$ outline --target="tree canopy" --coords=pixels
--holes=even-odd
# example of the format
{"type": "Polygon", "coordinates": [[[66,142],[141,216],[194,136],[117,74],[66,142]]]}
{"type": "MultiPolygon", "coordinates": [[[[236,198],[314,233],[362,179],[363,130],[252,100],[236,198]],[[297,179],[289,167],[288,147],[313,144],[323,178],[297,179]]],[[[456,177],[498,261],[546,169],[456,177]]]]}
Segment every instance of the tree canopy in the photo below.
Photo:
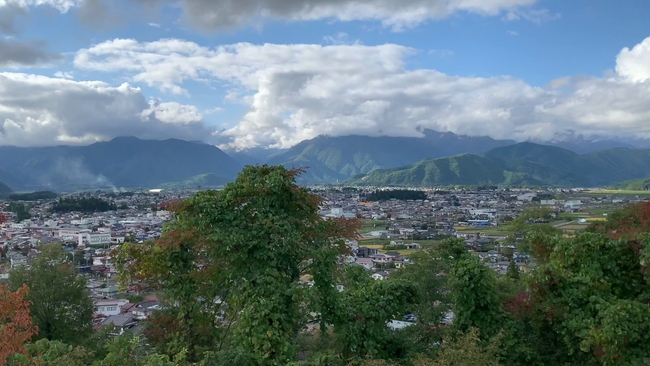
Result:
{"type": "Polygon", "coordinates": [[[40,255],[31,262],[29,267],[25,266],[12,270],[9,277],[9,287],[15,291],[24,286],[30,288],[24,298],[31,303],[30,314],[34,323],[38,328],[38,337],[56,340],[71,344],[80,344],[87,340],[92,331],[92,315],[94,311],[94,306],[86,287],[86,279],[76,271],[65,252],[57,245],[47,245],[42,247],[40,255]]]}

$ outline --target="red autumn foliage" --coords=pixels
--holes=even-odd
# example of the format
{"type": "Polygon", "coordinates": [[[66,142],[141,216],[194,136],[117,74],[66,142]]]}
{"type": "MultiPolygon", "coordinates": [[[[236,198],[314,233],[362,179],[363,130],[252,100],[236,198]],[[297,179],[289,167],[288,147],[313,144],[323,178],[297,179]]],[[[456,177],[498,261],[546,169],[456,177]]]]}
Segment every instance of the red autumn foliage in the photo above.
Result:
{"type": "Polygon", "coordinates": [[[172,200],[165,201],[159,204],[159,207],[164,209],[167,210],[171,210],[173,211],[180,203],[181,205],[182,200],[178,199],[170,199],[172,200]]]}
{"type": "Polygon", "coordinates": [[[532,302],[529,293],[524,291],[520,293],[512,299],[506,301],[505,306],[505,310],[509,313],[514,317],[519,319],[527,317],[532,314],[532,302]]]}
{"type": "Polygon", "coordinates": [[[601,222],[593,224],[589,230],[602,233],[613,239],[632,238],[638,234],[650,232],[650,202],[641,202],[628,206],[621,210],[611,214],[606,222],[601,222]]]}
{"type": "Polygon", "coordinates": [[[24,299],[29,289],[25,286],[12,293],[7,286],[0,285],[0,365],[4,365],[8,357],[17,353],[27,353],[24,345],[33,335],[37,333],[37,328],[33,324],[32,319],[30,315],[29,302],[24,299]]]}
{"type": "Polygon", "coordinates": [[[169,316],[159,315],[149,319],[147,328],[144,332],[144,334],[153,344],[164,344],[172,339],[173,334],[181,330],[180,324],[178,319],[169,316]]]}

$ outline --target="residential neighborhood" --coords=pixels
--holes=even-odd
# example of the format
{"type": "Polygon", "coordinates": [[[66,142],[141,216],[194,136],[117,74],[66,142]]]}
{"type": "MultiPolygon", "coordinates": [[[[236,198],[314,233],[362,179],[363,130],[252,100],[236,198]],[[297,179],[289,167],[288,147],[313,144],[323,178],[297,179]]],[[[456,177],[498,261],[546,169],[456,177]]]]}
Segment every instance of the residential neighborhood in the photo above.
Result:
{"type": "MultiPolygon", "coordinates": [[[[523,272],[535,266],[529,254],[518,251],[517,232],[510,232],[507,225],[530,207],[544,207],[551,213],[554,226],[578,230],[594,218],[593,213],[641,200],[634,198],[624,199],[590,195],[571,190],[546,190],[542,191],[493,189],[445,191],[435,190],[426,191],[426,199],[368,201],[367,196],[373,191],[350,188],[336,189],[319,187],[310,188],[322,197],[320,214],[324,219],[335,218],[357,219],[363,224],[357,239],[347,240],[348,254],[341,259],[343,264],[363,267],[372,279],[379,281],[388,280],[392,273],[410,264],[414,253],[439,245],[443,240],[452,238],[463,240],[467,249],[481,258],[488,267],[503,275],[512,262],[523,272]]],[[[99,192],[82,194],[112,203],[118,209],[102,212],[74,212],[56,213],[51,210],[55,200],[41,200],[22,203],[29,206],[29,219],[17,220],[15,213],[4,211],[6,219],[0,229],[0,279],[6,279],[14,268],[29,264],[32,259],[38,257],[41,247],[52,244],[61,244],[69,254],[78,271],[88,277],[88,288],[95,304],[95,328],[112,325],[121,332],[128,329],[139,331],[138,323],[161,306],[156,296],[137,290],[123,292],[117,287],[116,270],[111,260],[111,251],[127,242],[136,244],[160,238],[165,223],[174,218],[168,206],[190,196],[194,191],[169,191],[156,190],[141,192],[99,192]]],[[[305,278],[304,282],[310,285],[310,278],[305,278]]],[[[8,202],[0,206],[7,210],[8,202]]]]}

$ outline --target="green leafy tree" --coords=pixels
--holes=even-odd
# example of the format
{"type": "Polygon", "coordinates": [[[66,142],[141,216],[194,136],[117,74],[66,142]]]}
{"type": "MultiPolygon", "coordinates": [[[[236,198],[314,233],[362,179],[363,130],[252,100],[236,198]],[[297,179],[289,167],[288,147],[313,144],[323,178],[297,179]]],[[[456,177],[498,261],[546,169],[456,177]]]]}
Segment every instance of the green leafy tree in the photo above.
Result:
{"type": "Polygon", "coordinates": [[[540,343],[557,344],[564,352],[554,355],[546,363],[582,365],[646,365],[650,360],[650,308],[646,305],[650,297],[649,276],[645,260],[650,247],[650,235],[646,234],[632,238],[616,240],[598,233],[583,233],[574,238],[549,238],[551,251],[546,262],[534,273],[530,299],[532,316],[538,327],[540,343]]]}
{"type": "MultiPolygon", "coordinates": [[[[449,272],[456,261],[445,256],[439,248],[414,253],[409,259],[412,263],[397,271],[392,275],[391,280],[401,280],[412,284],[416,290],[416,297],[412,300],[413,304],[409,310],[416,315],[416,324],[404,330],[404,333],[410,334],[410,343],[414,352],[428,352],[435,351],[432,346],[441,340],[443,331],[438,325],[442,324],[445,312],[451,309],[451,300],[447,290],[449,286],[449,272]]],[[[460,250],[464,250],[464,243],[460,250]]]]}
{"type": "Polygon", "coordinates": [[[472,328],[465,334],[459,334],[454,337],[447,337],[442,344],[441,351],[438,357],[432,362],[425,359],[419,359],[414,362],[414,366],[501,366],[500,358],[501,348],[500,350],[502,335],[498,334],[486,342],[481,341],[480,332],[477,328],[472,328]]]}
{"type": "Polygon", "coordinates": [[[173,208],[177,219],[166,228],[162,239],[138,248],[129,244],[117,257],[123,284],[142,282],[155,287],[164,287],[164,295],[176,309],[176,315],[163,324],[176,327],[179,344],[195,355],[197,330],[218,328],[217,351],[228,345],[249,355],[260,365],[284,365],[295,356],[295,338],[306,322],[306,311],[311,308],[320,314],[323,325],[329,324],[337,309],[335,277],[340,255],[347,250],[343,238],[355,236],[358,223],[354,220],[324,220],[318,215],[320,198],[297,185],[295,180],[300,171],[271,166],[247,166],[234,182],[229,184],[221,192],[203,191],[173,208]],[[302,274],[310,274],[315,281],[314,296],[308,297],[306,288],[298,283],[302,274]],[[217,322],[217,314],[223,315],[224,321],[217,322]],[[227,304],[227,309],[221,308],[219,304],[227,304]]]}
{"type": "Polygon", "coordinates": [[[519,281],[521,277],[521,273],[520,272],[519,267],[515,262],[514,260],[511,260],[507,269],[506,276],[510,279],[514,281],[519,281]]]}
{"type": "Polygon", "coordinates": [[[26,345],[28,354],[16,354],[8,361],[7,366],[86,366],[93,362],[93,354],[81,346],[75,347],[65,344],[59,341],[51,341],[44,338],[34,343],[26,345]]]}
{"type": "Polygon", "coordinates": [[[63,250],[57,245],[43,246],[41,253],[31,263],[29,267],[23,266],[12,271],[9,277],[9,286],[15,290],[26,284],[30,289],[26,299],[31,302],[30,311],[34,324],[38,326],[38,337],[56,340],[73,345],[82,344],[92,332],[92,315],[94,311],[94,306],[87,289],[85,277],[77,273],[63,250]]]}
{"type": "Polygon", "coordinates": [[[121,366],[125,365],[142,366],[191,366],[186,360],[186,352],[181,352],[173,357],[153,352],[143,343],[141,338],[129,332],[127,332],[106,345],[107,353],[106,357],[93,363],[93,366],[121,366]]]}
{"type": "Polygon", "coordinates": [[[462,255],[452,272],[451,287],[455,318],[454,327],[462,331],[466,332],[475,327],[479,329],[483,336],[489,338],[497,334],[501,329],[503,317],[500,300],[497,289],[497,281],[495,272],[482,263],[478,256],[467,253],[462,255]]]}
{"type": "Polygon", "coordinates": [[[389,281],[375,281],[369,286],[361,287],[356,289],[344,290],[339,298],[340,307],[332,319],[337,340],[342,350],[344,358],[349,359],[361,358],[369,356],[383,358],[395,356],[396,347],[401,349],[402,345],[393,343],[394,339],[387,325],[389,321],[400,318],[415,298],[416,288],[406,282],[391,280],[389,281]]]}

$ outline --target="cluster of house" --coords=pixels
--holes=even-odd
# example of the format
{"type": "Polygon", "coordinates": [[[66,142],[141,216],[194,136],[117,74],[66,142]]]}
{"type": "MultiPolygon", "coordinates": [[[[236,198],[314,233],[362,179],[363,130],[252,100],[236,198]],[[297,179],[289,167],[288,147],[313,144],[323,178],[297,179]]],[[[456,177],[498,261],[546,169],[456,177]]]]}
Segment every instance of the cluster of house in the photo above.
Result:
{"type": "Polygon", "coordinates": [[[31,218],[17,222],[15,215],[7,211],[8,203],[0,203],[0,211],[7,220],[0,224],[0,279],[7,277],[10,270],[28,262],[38,254],[38,248],[42,245],[62,243],[65,249],[80,256],[76,263],[86,269],[110,271],[110,263],[106,254],[112,246],[119,245],[128,240],[137,242],[157,238],[161,235],[164,223],[171,219],[170,212],[165,209],[163,203],[189,195],[141,193],[142,194],[114,195],[111,199],[119,209],[115,211],[92,213],[55,213],[51,211],[53,200],[29,202],[31,218]]]}
{"type": "MultiPolygon", "coordinates": [[[[369,202],[363,200],[368,191],[359,190],[342,192],[333,190],[325,190],[318,192],[324,197],[320,214],[324,217],[343,217],[350,218],[357,217],[365,219],[386,220],[410,224],[401,228],[408,230],[414,227],[425,227],[432,224],[437,225],[438,230],[464,225],[477,226],[497,226],[504,218],[517,216],[520,211],[532,203],[539,204],[560,212],[573,212],[580,211],[586,206],[593,206],[599,204],[622,204],[630,200],[608,197],[599,197],[587,195],[581,195],[579,190],[554,189],[542,190],[518,190],[489,189],[477,191],[426,191],[427,200],[392,200],[369,202]],[[568,195],[571,199],[555,199],[559,195],[568,195]],[[460,217],[465,221],[459,222],[460,217]]],[[[403,231],[394,234],[409,234],[403,231]]]]}
{"type": "Polygon", "coordinates": [[[160,309],[160,304],[156,296],[149,296],[142,301],[137,303],[132,303],[125,299],[112,298],[104,296],[94,298],[94,304],[93,325],[95,330],[105,327],[111,327],[111,331],[116,335],[120,335],[129,330],[135,334],[141,333],[144,326],[140,321],[147,319],[154,311],[160,309]]]}

